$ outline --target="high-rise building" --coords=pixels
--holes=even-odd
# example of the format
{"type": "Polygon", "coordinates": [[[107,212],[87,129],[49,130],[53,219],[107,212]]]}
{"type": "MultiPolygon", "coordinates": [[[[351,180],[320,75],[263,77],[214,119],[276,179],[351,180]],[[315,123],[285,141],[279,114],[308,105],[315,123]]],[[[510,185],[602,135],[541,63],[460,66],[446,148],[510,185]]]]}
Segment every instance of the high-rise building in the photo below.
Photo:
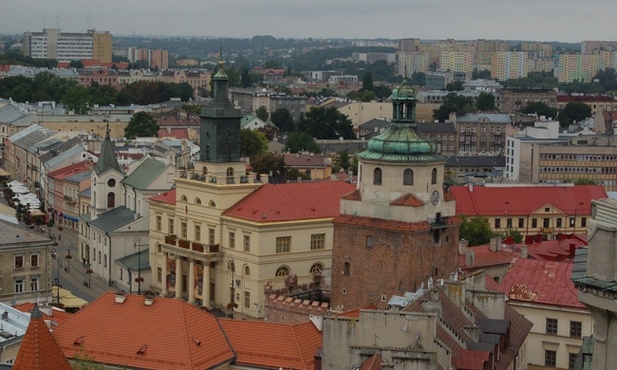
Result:
{"type": "Polygon", "coordinates": [[[36,59],[40,59],[44,58],[55,59],[59,62],[69,62],[73,60],[89,60],[93,59],[105,63],[110,63],[112,59],[112,35],[108,32],[98,33],[94,30],[89,30],[85,33],[62,33],[60,29],[43,29],[42,32],[24,32],[23,52],[25,56],[29,56],[36,59]]]}
{"type": "Polygon", "coordinates": [[[439,56],[439,66],[442,71],[465,72],[472,72],[474,63],[474,51],[442,51],[439,56]]]}
{"type": "Polygon", "coordinates": [[[604,69],[602,62],[602,58],[600,55],[576,54],[563,54],[559,56],[558,78],[559,82],[566,83],[570,83],[575,81],[586,83],[591,81],[596,74],[598,70],[604,69]]]}
{"type": "Polygon", "coordinates": [[[492,54],[491,71],[491,78],[493,79],[497,78],[501,81],[520,78],[527,77],[528,73],[528,54],[525,52],[496,52],[492,54]]]}
{"type": "Polygon", "coordinates": [[[415,72],[421,72],[425,73],[428,72],[429,62],[429,56],[428,52],[408,51],[400,51],[396,53],[397,67],[397,73],[402,76],[408,77],[415,72]]]}
{"type": "Polygon", "coordinates": [[[160,49],[152,49],[129,47],[128,50],[127,55],[129,62],[134,63],[140,61],[146,61],[149,68],[157,68],[163,70],[167,70],[169,66],[168,63],[168,51],[160,49]]]}

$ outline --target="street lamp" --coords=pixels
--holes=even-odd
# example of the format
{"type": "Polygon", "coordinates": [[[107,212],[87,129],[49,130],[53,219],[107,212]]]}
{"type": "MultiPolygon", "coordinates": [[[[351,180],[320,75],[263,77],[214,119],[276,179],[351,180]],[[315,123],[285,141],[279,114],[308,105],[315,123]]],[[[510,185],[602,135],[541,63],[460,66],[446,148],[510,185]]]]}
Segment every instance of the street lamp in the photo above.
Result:
{"type": "Polygon", "coordinates": [[[67,262],[67,267],[66,272],[70,273],[70,260],[74,257],[71,254],[70,250],[69,249],[68,253],[65,258],[66,258],[67,262]]]}
{"type": "Polygon", "coordinates": [[[142,279],[141,276],[141,253],[140,242],[140,238],[136,236],[136,237],[133,238],[134,243],[134,247],[138,247],[138,276],[136,280],[137,280],[138,284],[138,295],[142,294],[141,293],[141,283],[142,279]]]}
{"type": "Polygon", "coordinates": [[[56,283],[57,291],[56,297],[57,301],[58,306],[59,304],[60,282],[60,270],[62,266],[62,257],[58,255],[57,257],[56,255],[57,267],[56,283]]]}

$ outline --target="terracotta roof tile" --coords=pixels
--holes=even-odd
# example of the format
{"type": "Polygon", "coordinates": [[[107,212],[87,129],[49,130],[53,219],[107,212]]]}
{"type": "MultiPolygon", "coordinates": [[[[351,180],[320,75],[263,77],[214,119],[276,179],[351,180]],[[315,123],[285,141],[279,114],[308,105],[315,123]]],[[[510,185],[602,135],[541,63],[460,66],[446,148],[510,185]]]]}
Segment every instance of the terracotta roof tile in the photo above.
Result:
{"type": "Polygon", "coordinates": [[[164,203],[175,205],[176,203],[176,189],[175,189],[168,191],[149,198],[149,200],[164,203]]]}
{"type": "Polygon", "coordinates": [[[361,364],[360,370],[382,370],[382,366],[381,365],[383,361],[381,357],[379,355],[375,354],[361,364]]]}
{"type": "Polygon", "coordinates": [[[518,215],[525,216],[546,206],[550,205],[567,214],[589,215],[591,200],[607,198],[607,194],[602,186],[594,185],[580,185],[576,186],[527,186],[495,187],[473,186],[453,186],[449,188],[456,201],[456,214],[469,216],[518,215]]]}
{"type": "Polygon", "coordinates": [[[506,293],[510,300],[514,301],[531,302],[546,305],[562,306],[578,308],[586,307],[578,301],[578,294],[571,279],[572,269],[572,262],[559,262],[524,259],[516,259],[512,264],[501,285],[502,291],[506,293]]]}
{"type": "Polygon", "coordinates": [[[37,306],[32,312],[29,324],[20,347],[14,363],[12,369],[17,370],[47,369],[52,370],[71,370],[71,365],[52,336],[37,306]]]}
{"type": "Polygon", "coordinates": [[[269,323],[258,321],[233,320],[221,319],[220,323],[237,355],[236,364],[269,368],[278,368],[303,370],[314,368],[314,354],[317,349],[322,346],[322,334],[310,321],[293,325],[289,324],[269,323]]]}
{"type": "Polygon", "coordinates": [[[284,154],[285,164],[293,168],[303,168],[307,167],[316,168],[322,168],[326,167],[326,158],[328,158],[329,163],[329,158],[319,154],[315,155],[305,154],[284,154]]]}
{"type": "Polygon", "coordinates": [[[403,206],[420,207],[426,205],[423,201],[412,194],[406,194],[394,200],[389,204],[392,205],[399,206],[403,206]]]}
{"type": "Polygon", "coordinates": [[[338,181],[326,181],[322,182],[308,182],[277,184],[265,184],[222,213],[225,216],[263,223],[313,219],[336,217],[339,213],[341,196],[355,190],[355,185],[338,181]]]}
{"type": "Polygon", "coordinates": [[[208,369],[232,361],[235,355],[223,331],[215,317],[181,300],[154,297],[152,305],[146,305],[143,296],[126,294],[124,303],[116,303],[116,293],[109,292],[90,303],[56,328],[52,335],[66,356],[73,359],[79,353],[91,357],[95,362],[132,368],[163,369],[208,369]]]}
{"type": "Polygon", "coordinates": [[[341,198],[345,200],[361,201],[362,199],[362,197],[360,189],[356,189],[356,190],[342,196],[341,198]]]}
{"type": "Polygon", "coordinates": [[[469,251],[473,251],[474,255],[474,261],[473,266],[466,266],[466,254],[459,254],[459,264],[463,270],[467,270],[493,266],[510,264],[517,256],[514,252],[504,249],[497,251],[491,250],[489,244],[477,246],[468,248],[469,251]]]}

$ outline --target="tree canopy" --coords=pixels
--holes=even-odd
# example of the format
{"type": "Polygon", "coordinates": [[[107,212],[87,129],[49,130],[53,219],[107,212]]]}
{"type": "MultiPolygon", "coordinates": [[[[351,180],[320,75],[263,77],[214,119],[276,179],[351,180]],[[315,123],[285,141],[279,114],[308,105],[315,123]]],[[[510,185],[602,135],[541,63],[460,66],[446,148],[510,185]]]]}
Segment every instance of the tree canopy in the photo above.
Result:
{"type": "Polygon", "coordinates": [[[266,121],[268,120],[269,114],[268,110],[266,106],[263,105],[256,109],[255,113],[258,118],[265,122],[266,121]]]}
{"type": "Polygon", "coordinates": [[[251,161],[255,159],[258,156],[268,151],[268,140],[262,132],[255,130],[245,129],[240,130],[240,151],[241,155],[249,157],[251,161]]]}
{"type": "Polygon", "coordinates": [[[487,218],[481,217],[479,216],[471,218],[463,216],[463,221],[460,227],[459,235],[461,239],[464,239],[468,241],[470,246],[476,246],[488,243],[494,235],[487,218]]]}
{"type": "Polygon", "coordinates": [[[563,109],[559,114],[559,121],[561,126],[567,126],[575,122],[579,122],[591,116],[591,107],[585,103],[577,102],[569,102],[563,109]]]}
{"type": "Polygon", "coordinates": [[[286,175],[286,167],[283,155],[278,155],[270,152],[266,152],[261,154],[251,161],[251,166],[254,172],[258,174],[270,174],[270,171],[272,171],[272,176],[281,176],[281,177],[286,175]]]}
{"type": "Polygon", "coordinates": [[[158,137],[159,126],[154,118],[150,113],[144,112],[138,112],[133,115],[130,120],[125,130],[125,138],[130,139],[134,139],[137,137],[158,137]]]}
{"type": "Polygon", "coordinates": [[[301,151],[308,151],[312,153],[320,153],[319,147],[312,136],[305,132],[295,132],[288,137],[286,141],[285,150],[293,153],[297,153],[301,151]]]}
{"type": "Polygon", "coordinates": [[[345,139],[353,139],[353,125],[348,116],[340,112],[334,107],[329,108],[317,107],[309,110],[298,123],[298,131],[304,132],[317,139],[337,139],[342,136],[345,139]]]}
{"type": "Polygon", "coordinates": [[[497,110],[496,109],[495,102],[495,96],[491,93],[485,92],[481,92],[478,97],[476,103],[476,108],[480,111],[484,111],[484,112],[497,110]]]}
{"type": "Polygon", "coordinates": [[[76,114],[85,114],[89,112],[92,99],[87,88],[83,86],[79,85],[75,85],[68,88],[62,98],[62,103],[67,110],[72,111],[76,114]]]}
{"type": "Polygon", "coordinates": [[[449,119],[450,113],[459,113],[470,112],[475,110],[475,103],[472,97],[467,97],[453,93],[448,93],[444,98],[442,105],[437,109],[433,110],[433,118],[440,122],[444,122],[449,119]]]}
{"type": "Polygon", "coordinates": [[[553,118],[553,119],[557,117],[558,112],[557,108],[550,107],[546,103],[542,102],[530,102],[524,107],[520,110],[521,113],[528,114],[536,114],[540,116],[544,116],[548,118],[553,118]]]}
{"type": "Polygon", "coordinates": [[[281,132],[289,133],[295,131],[295,126],[293,118],[289,110],[285,108],[280,108],[273,112],[270,118],[271,120],[277,127],[281,132]]]}

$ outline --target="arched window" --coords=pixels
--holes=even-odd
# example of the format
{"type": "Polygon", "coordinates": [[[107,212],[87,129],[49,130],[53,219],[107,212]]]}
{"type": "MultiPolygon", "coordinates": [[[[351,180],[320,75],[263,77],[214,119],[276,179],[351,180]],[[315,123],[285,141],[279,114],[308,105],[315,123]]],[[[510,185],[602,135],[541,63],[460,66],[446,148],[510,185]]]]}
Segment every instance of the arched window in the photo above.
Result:
{"type": "Polygon", "coordinates": [[[104,258],[103,261],[104,267],[107,267],[107,256],[108,255],[104,254],[104,258]]]}
{"type": "Polygon", "coordinates": [[[248,265],[245,265],[244,268],[244,276],[250,276],[250,269],[248,265]]]}
{"type": "Polygon", "coordinates": [[[184,195],[182,195],[180,200],[183,202],[186,202],[187,201],[187,197],[184,195]]]}
{"type": "Polygon", "coordinates": [[[413,185],[414,179],[414,174],[412,169],[405,169],[403,175],[403,185],[413,185]]]}
{"type": "Polygon", "coordinates": [[[97,257],[97,253],[96,248],[93,248],[93,260],[96,261],[97,257]]]}
{"type": "Polygon", "coordinates": [[[228,177],[233,177],[234,175],[234,171],[232,167],[228,167],[230,168],[227,168],[226,172],[228,177]]]}
{"type": "Polygon", "coordinates": [[[107,208],[114,208],[115,206],[115,193],[113,192],[111,192],[107,194],[107,208]]]}
{"type": "Polygon", "coordinates": [[[101,252],[99,249],[98,253],[99,265],[101,262],[101,252]]]}
{"type": "Polygon", "coordinates": [[[431,178],[431,184],[437,184],[437,169],[435,168],[433,168],[431,178]]]}
{"type": "Polygon", "coordinates": [[[374,169],[373,180],[373,184],[377,185],[381,185],[382,183],[382,171],[380,168],[376,168],[374,169]]]}
{"type": "Polygon", "coordinates": [[[205,176],[207,175],[208,171],[207,167],[205,165],[202,169],[202,175],[205,176]]]}
{"type": "Polygon", "coordinates": [[[208,207],[215,208],[216,208],[216,204],[215,202],[211,200],[208,205],[210,206],[208,207]]]}
{"type": "Polygon", "coordinates": [[[320,263],[316,263],[312,265],[310,269],[310,273],[314,275],[322,272],[324,268],[324,265],[320,263]]]}
{"type": "Polygon", "coordinates": [[[279,277],[289,276],[290,274],[290,270],[289,268],[285,266],[282,266],[278,268],[276,272],[276,276],[279,277]]]}
{"type": "Polygon", "coordinates": [[[202,204],[201,200],[198,198],[195,199],[195,204],[200,205],[202,204]]]}
{"type": "Polygon", "coordinates": [[[92,198],[92,204],[95,208],[97,204],[96,200],[97,200],[96,196],[96,192],[94,190],[92,198]]]}

